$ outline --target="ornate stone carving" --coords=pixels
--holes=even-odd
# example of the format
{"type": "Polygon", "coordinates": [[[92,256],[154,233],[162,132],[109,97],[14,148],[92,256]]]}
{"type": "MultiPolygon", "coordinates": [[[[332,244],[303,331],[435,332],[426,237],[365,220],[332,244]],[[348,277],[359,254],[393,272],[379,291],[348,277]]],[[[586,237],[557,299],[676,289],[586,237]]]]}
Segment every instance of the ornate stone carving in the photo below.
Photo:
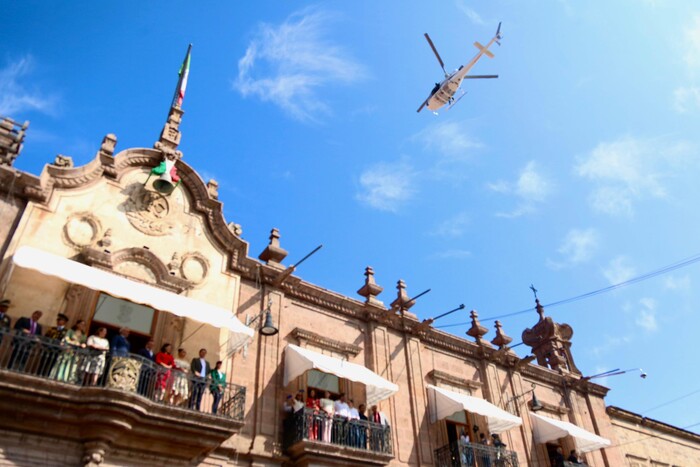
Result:
{"type": "Polygon", "coordinates": [[[109,448],[109,444],[102,441],[89,441],[84,444],[84,451],[82,459],[83,467],[96,467],[101,465],[109,448]]]}
{"type": "Polygon", "coordinates": [[[218,191],[219,185],[217,181],[213,179],[210,179],[207,183],[207,191],[210,197],[214,199],[218,199],[218,191]]]}
{"type": "Polygon", "coordinates": [[[238,237],[242,235],[243,231],[242,226],[239,224],[233,222],[229,222],[227,226],[232,233],[238,237]]]}
{"type": "Polygon", "coordinates": [[[116,135],[112,134],[107,134],[103,139],[100,148],[100,153],[109,156],[113,156],[114,150],[117,143],[117,139],[116,135]]]}
{"type": "Polygon", "coordinates": [[[55,158],[53,165],[57,167],[64,168],[73,168],[74,166],[73,160],[72,157],[60,154],[58,154],[55,158]]]}
{"type": "Polygon", "coordinates": [[[180,275],[185,279],[196,285],[198,285],[204,282],[208,274],[210,267],[209,262],[205,256],[198,252],[190,252],[183,255],[182,260],[179,267],[180,275]]]}
{"type": "Polygon", "coordinates": [[[176,275],[179,269],[181,264],[181,260],[179,255],[177,252],[173,253],[171,261],[169,262],[167,266],[169,271],[171,275],[176,275]]]}
{"type": "Polygon", "coordinates": [[[496,333],[496,337],[490,342],[497,346],[501,350],[505,349],[510,342],[512,342],[512,338],[508,336],[504,333],[502,329],[502,324],[497,319],[495,322],[496,333]]]}
{"type": "Polygon", "coordinates": [[[347,356],[357,356],[363,348],[354,344],[347,343],[314,333],[310,331],[297,327],[292,332],[292,336],[298,339],[299,343],[302,344],[306,341],[317,347],[323,348],[334,352],[343,354],[347,356]]]}
{"type": "Polygon", "coordinates": [[[111,229],[107,229],[104,233],[103,237],[97,242],[98,246],[99,246],[106,249],[110,248],[112,244],[112,231],[111,229]]]}
{"type": "Polygon", "coordinates": [[[170,204],[167,198],[159,193],[148,190],[140,183],[134,183],[129,188],[129,196],[123,207],[130,223],[138,230],[148,235],[155,236],[160,236],[169,235],[175,224],[168,219],[171,211],[170,204]]]}
{"type": "Polygon", "coordinates": [[[22,126],[8,117],[0,119],[0,165],[12,166],[14,161],[22,150],[22,145],[29,122],[25,122],[22,126]]]}
{"type": "Polygon", "coordinates": [[[522,336],[523,342],[532,348],[532,352],[537,358],[538,364],[542,366],[548,367],[556,371],[581,374],[575,365],[570,350],[571,344],[570,340],[573,335],[573,330],[570,325],[566,324],[555,323],[551,317],[545,317],[543,308],[538,299],[536,299],[536,309],[540,319],[536,325],[523,331],[522,336]]]}
{"type": "Polygon", "coordinates": [[[123,357],[113,356],[107,379],[107,386],[131,392],[136,392],[138,379],[142,362],[128,357],[123,357]]]}
{"type": "Polygon", "coordinates": [[[470,312],[470,316],[472,321],[472,325],[470,329],[465,333],[468,335],[475,338],[476,342],[481,345],[490,346],[488,342],[483,339],[483,337],[488,331],[485,327],[480,324],[478,320],[478,313],[475,309],[470,312]]]}
{"type": "Polygon", "coordinates": [[[102,232],[101,224],[97,217],[89,212],[77,212],[68,217],[62,231],[62,234],[64,242],[74,248],[81,249],[95,245],[102,232]]]}

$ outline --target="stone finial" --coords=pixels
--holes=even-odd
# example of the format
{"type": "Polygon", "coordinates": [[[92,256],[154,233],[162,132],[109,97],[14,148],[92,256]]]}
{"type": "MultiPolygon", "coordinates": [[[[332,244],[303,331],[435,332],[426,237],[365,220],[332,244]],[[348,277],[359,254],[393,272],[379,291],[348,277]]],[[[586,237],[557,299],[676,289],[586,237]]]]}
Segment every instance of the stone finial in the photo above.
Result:
{"type": "Polygon", "coordinates": [[[273,228],[270,233],[268,246],[265,249],[258,257],[260,260],[265,261],[268,265],[282,269],[285,267],[281,265],[281,261],[287,256],[288,252],[280,247],[279,237],[280,238],[279,230],[277,228],[273,228]]]}
{"type": "Polygon", "coordinates": [[[497,320],[495,321],[496,337],[490,342],[500,349],[506,348],[509,343],[512,342],[512,338],[508,336],[504,333],[502,329],[502,324],[497,320]]]}
{"type": "Polygon", "coordinates": [[[112,244],[112,231],[111,229],[107,229],[104,233],[103,237],[98,241],[98,245],[104,249],[108,249],[112,244]]]}
{"type": "Polygon", "coordinates": [[[179,127],[184,111],[180,108],[176,106],[172,106],[170,109],[167,120],[164,126],[159,140],[154,144],[154,148],[162,151],[165,156],[171,155],[178,160],[182,158],[182,153],[177,150],[181,137],[179,127]]]}
{"type": "Polygon", "coordinates": [[[383,288],[375,283],[374,275],[374,271],[372,267],[367,266],[364,274],[366,278],[363,286],[356,292],[361,296],[366,297],[365,303],[380,306],[384,306],[383,302],[376,298],[383,290],[383,288]]]}
{"type": "Polygon", "coordinates": [[[229,230],[235,235],[239,237],[242,235],[243,231],[242,226],[239,224],[233,222],[229,222],[227,226],[228,226],[229,230]]]}
{"type": "Polygon", "coordinates": [[[218,199],[218,192],[219,184],[216,180],[212,179],[210,179],[207,183],[207,191],[210,197],[214,199],[218,199]]]}
{"type": "Polygon", "coordinates": [[[21,125],[9,118],[0,118],[0,165],[12,166],[15,160],[21,152],[26,131],[30,122],[28,121],[21,125]]]}
{"type": "Polygon", "coordinates": [[[393,310],[407,310],[411,308],[415,303],[415,301],[411,301],[407,294],[406,289],[406,284],[401,278],[397,283],[397,297],[390,305],[393,310]]]}
{"type": "Polygon", "coordinates": [[[100,153],[101,153],[107,156],[113,156],[115,147],[117,143],[117,139],[116,135],[112,134],[107,134],[103,139],[100,148],[100,153]]]}
{"type": "Polygon", "coordinates": [[[472,310],[470,313],[472,324],[471,328],[465,333],[474,338],[477,343],[481,344],[485,343],[482,338],[489,331],[485,327],[480,324],[478,320],[478,313],[476,310],[472,310]]]}
{"type": "Polygon", "coordinates": [[[74,167],[74,163],[72,157],[60,154],[58,154],[55,158],[53,165],[57,167],[64,168],[72,168],[74,167]]]}

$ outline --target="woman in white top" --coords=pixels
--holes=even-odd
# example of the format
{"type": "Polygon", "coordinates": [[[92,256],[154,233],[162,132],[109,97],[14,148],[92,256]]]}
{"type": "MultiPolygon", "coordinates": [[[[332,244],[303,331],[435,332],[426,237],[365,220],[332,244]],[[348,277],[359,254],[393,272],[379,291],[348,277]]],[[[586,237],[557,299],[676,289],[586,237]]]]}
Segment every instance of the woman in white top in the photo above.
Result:
{"type": "Polygon", "coordinates": [[[330,397],[330,393],[325,390],[324,397],[320,399],[320,403],[321,411],[327,416],[323,421],[322,426],[321,440],[327,442],[331,442],[331,435],[333,419],[335,411],[334,402],[330,397]]]}
{"type": "Polygon", "coordinates": [[[172,389],[172,397],[173,405],[180,405],[183,401],[188,399],[190,391],[189,388],[189,381],[187,376],[190,372],[190,363],[186,360],[187,352],[181,347],[178,351],[178,356],[175,360],[175,367],[173,372],[174,376],[174,381],[172,389]]]}
{"type": "Polygon", "coordinates": [[[92,355],[85,359],[83,369],[85,376],[84,383],[90,385],[96,385],[98,379],[102,374],[105,368],[106,360],[106,354],[110,347],[109,342],[106,338],[107,332],[107,328],[99,327],[94,335],[88,337],[86,344],[88,348],[92,350],[92,355]]]}

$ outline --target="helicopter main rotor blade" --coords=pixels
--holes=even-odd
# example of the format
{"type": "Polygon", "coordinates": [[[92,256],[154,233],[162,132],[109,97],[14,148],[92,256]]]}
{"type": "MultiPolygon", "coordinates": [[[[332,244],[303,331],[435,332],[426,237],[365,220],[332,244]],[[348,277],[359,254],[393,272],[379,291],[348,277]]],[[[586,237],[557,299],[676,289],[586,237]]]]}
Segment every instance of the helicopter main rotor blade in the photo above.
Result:
{"type": "Polygon", "coordinates": [[[467,79],[483,79],[498,78],[498,75],[468,75],[463,78],[467,79]]]}
{"type": "Polygon", "coordinates": [[[424,35],[429,44],[433,51],[436,57],[439,62],[442,69],[446,77],[448,75],[445,69],[445,67],[444,63],[434,45],[432,41],[427,33],[424,34],[424,35]]]}

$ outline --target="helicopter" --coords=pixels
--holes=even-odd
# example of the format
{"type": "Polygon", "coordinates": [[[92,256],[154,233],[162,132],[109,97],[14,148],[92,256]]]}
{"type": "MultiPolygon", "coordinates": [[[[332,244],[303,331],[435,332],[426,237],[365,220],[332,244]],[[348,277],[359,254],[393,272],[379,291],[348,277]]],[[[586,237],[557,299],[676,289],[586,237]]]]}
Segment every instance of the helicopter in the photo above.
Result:
{"type": "Polygon", "coordinates": [[[436,83],[430,94],[417,110],[418,113],[425,107],[434,112],[449,103],[448,111],[467,93],[463,91],[461,95],[456,99],[454,97],[460,86],[463,79],[479,79],[498,78],[498,75],[466,75],[469,71],[483,55],[493,58],[494,54],[488,49],[494,42],[500,46],[501,32],[501,23],[499,23],[498,28],[493,38],[484,46],[478,42],[474,42],[475,47],[480,51],[466,64],[461,66],[456,70],[450,74],[447,73],[443,62],[429,35],[426,32],[424,35],[435,55],[444,73],[445,78],[442,82],[436,83]]]}

